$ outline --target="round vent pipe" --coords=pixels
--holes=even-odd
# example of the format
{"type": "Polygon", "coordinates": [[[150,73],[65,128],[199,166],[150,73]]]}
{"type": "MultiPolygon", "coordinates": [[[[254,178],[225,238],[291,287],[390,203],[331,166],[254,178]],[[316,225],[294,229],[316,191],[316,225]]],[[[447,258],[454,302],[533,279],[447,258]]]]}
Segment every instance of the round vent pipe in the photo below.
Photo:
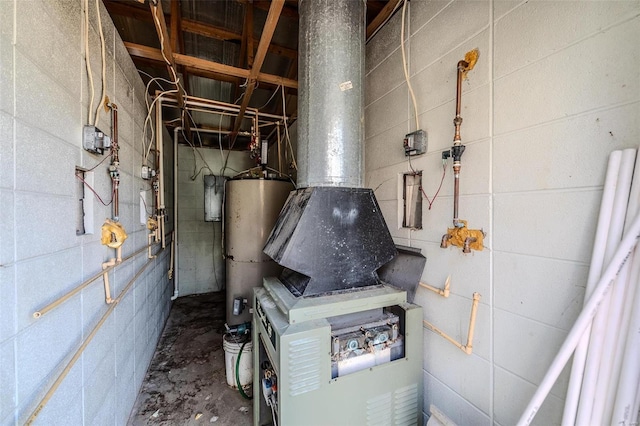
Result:
{"type": "Polygon", "coordinates": [[[299,0],[299,95],[298,118],[298,187],[332,186],[337,187],[362,187],[364,180],[364,86],[365,16],[366,6],[364,0],[299,0]]]}

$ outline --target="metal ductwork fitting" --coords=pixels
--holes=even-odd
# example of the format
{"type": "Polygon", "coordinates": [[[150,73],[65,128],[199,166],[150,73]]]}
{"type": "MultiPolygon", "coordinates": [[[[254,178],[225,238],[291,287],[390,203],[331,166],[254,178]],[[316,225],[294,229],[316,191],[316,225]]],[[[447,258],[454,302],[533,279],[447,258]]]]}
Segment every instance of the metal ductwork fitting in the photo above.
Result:
{"type": "Polygon", "coordinates": [[[364,180],[364,87],[365,19],[366,5],[364,0],[299,0],[299,83],[298,136],[298,187],[332,186],[339,187],[362,187],[364,180]]]}
{"type": "Polygon", "coordinates": [[[286,268],[280,279],[294,295],[311,296],[381,284],[376,270],[396,256],[397,251],[372,190],[363,187],[364,151],[364,84],[365,0],[299,0],[300,25],[299,46],[300,76],[298,132],[298,189],[291,193],[263,251],[286,268]]]}

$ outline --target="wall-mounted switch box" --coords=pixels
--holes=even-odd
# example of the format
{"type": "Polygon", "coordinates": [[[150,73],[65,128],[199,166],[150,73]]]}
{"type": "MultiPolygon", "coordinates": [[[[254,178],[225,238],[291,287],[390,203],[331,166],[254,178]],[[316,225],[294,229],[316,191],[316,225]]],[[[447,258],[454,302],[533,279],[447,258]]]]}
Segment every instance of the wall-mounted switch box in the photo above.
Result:
{"type": "Polygon", "coordinates": [[[145,180],[153,179],[156,175],[156,171],[150,167],[148,166],[142,166],[141,171],[141,178],[145,180]]]}
{"type": "Polygon", "coordinates": [[[111,141],[110,137],[104,134],[101,130],[94,126],[89,125],[85,125],[83,129],[83,148],[91,153],[103,155],[105,149],[109,149],[111,146],[111,141]]]}
{"type": "Polygon", "coordinates": [[[427,133],[423,130],[417,130],[417,131],[410,133],[405,136],[404,143],[405,156],[411,156],[423,154],[427,151],[427,133]]]}

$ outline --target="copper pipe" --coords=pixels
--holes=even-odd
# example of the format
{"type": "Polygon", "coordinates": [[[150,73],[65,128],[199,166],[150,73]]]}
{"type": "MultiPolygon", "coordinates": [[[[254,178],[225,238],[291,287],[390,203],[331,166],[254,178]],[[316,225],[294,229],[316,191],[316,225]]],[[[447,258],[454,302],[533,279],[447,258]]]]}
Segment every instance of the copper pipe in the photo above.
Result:
{"type": "Polygon", "coordinates": [[[447,248],[449,245],[449,241],[452,237],[452,235],[450,234],[444,234],[442,238],[440,247],[443,248],[447,248]]]}
{"type": "Polygon", "coordinates": [[[459,161],[454,163],[453,167],[454,175],[454,196],[453,219],[453,223],[456,228],[459,222],[458,212],[459,206],[459,179],[461,166],[459,161]]]}
{"type": "Polygon", "coordinates": [[[111,165],[109,169],[112,181],[113,191],[113,219],[117,221],[119,218],[119,184],[120,180],[118,166],[119,168],[119,157],[118,134],[118,124],[117,105],[113,103],[108,103],[107,107],[111,109],[112,123],[111,133],[112,139],[111,151],[113,156],[111,165]]]}
{"type": "Polygon", "coordinates": [[[457,82],[456,105],[456,114],[454,119],[455,131],[454,139],[454,143],[460,143],[461,139],[460,132],[460,127],[462,123],[462,119],[460,115],[461,111],[461,102],[462,82],[464,73],[467,69],[469,67],[469,63],[463,60],[460,60],[457,65],[457,82]]]}
{"type": "Polygon", "coordinates": [[[477,238],[473,237],[467,237],[464,242],[463,247],[463,253],[471,253],[470,244],[476,242],[477,240],[477,238]]]}
{"type": "Polygon", "coordinates": [[[463,60],[460,60],[457,65],[457,79],[456,102],[456,113],[453,121],[455,126],[454,143],[451,151],[453,158],[454,184],[454,201],[453,222],[454,228],[459,226],[458,208],[459,202],[459,180],[461,165],[461,157],[464,150],[464,145],[461,144],[461,139],[460,130],[463,119],[460,115],[461,111],[462,82],[464,74],[469,68],[469,63],[463,60]]]}

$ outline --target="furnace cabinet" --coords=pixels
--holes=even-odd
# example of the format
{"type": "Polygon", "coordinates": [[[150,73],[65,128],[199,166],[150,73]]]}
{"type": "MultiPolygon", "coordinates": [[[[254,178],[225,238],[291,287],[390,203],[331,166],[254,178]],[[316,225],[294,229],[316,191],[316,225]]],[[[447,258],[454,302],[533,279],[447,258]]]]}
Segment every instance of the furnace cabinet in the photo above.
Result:
{"type": "Polygon", "coordinates": [[[263,287],[254,289],[253,341],[254,387],[254,425],[350,425],[421,425],[423,392],[422,376],[422,307],[406,302],[406,292],[387,285],[380,285],[354,291],[314,297],[296,297],[276,278],[265,278],[263,287]]]}

